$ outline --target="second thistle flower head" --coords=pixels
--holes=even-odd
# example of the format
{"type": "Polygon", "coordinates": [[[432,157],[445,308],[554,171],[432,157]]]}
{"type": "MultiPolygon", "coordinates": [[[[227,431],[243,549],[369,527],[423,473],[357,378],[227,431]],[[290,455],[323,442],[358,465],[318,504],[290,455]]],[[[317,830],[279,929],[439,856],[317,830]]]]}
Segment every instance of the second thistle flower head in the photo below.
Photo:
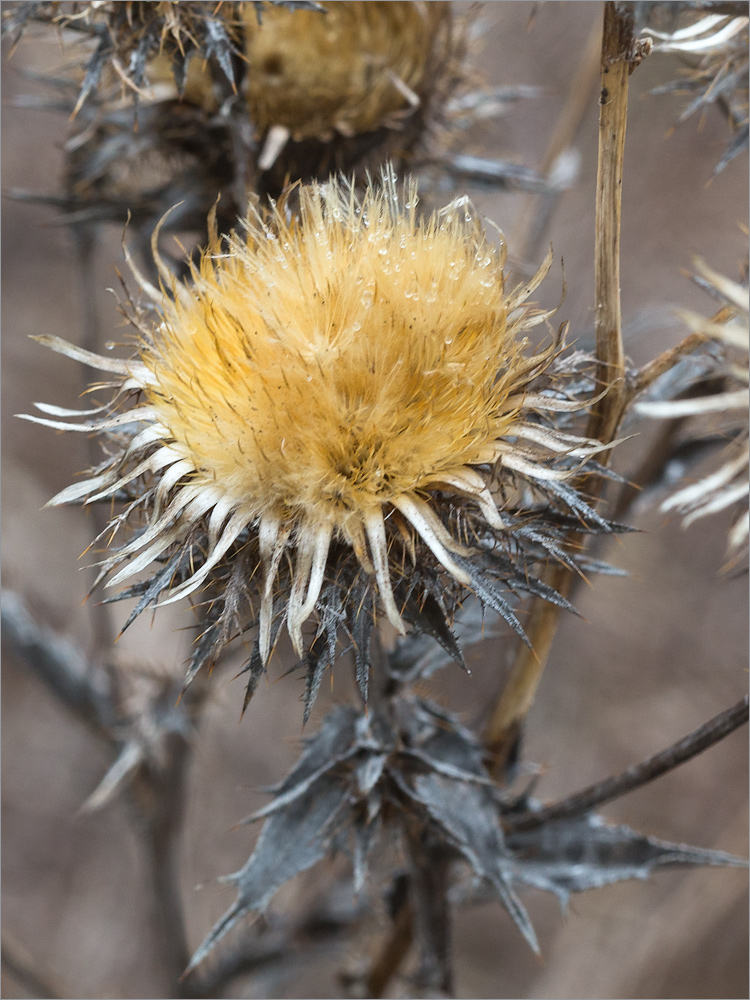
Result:
{"type": "MultiPolygon", "coordinates": [[[[282,624],[315,676],[333,660],[339,631],[350,634],[366,679],[369,632],[379,612],[402,634],[410,623],[455,648],[449,625],[457,601],[470,590],[522,631],[500,585],[554,596],[534,581],[530,566],[550,552],[562,558],[560,542],[569,513],[593,527],[607,527],[567,483],[602,446],[554,429],[547,413],[577,406],[539,381],[555,359],[557,345],[534,354],[523,333],[547,315],[523,304],[550,267],[551,256],[528,284],[509,293],[504,286],[504,250],[490,245],[464,199],[425,219],[418,218],[416,190],[387,177],[360,198],[342,181],[302,188],[298,219],[278,207],[270,217],[250,217],[242,233],[213,239],[186,283],[175,281],[155,254],[164,282],[159,290],[135,273],[161,314],[157,327],[142,326],[135,359],[102,359],[50,338],[53,347],[119,376],[109,413],[80,424],[50,420],[53,426],[100,431],[116,443],[111,456],[90,478],[63,491],[52,502],[131,499],[115,525],[142,518],[143,530],[109,555],[102,566],[110,587],[156,565],[153,577],[124,592],[141,598],[136,612],[163,594],[163,603],[204,591],[210,602],[205,657],[211,659],[232,634],[257,621],[254,674],[263,668],[282,624]],[[303,637],[303,625],[312,618],[318,627],[303,637]]],[[[67,412],[42,406],[54,418],[67,412]]]]}

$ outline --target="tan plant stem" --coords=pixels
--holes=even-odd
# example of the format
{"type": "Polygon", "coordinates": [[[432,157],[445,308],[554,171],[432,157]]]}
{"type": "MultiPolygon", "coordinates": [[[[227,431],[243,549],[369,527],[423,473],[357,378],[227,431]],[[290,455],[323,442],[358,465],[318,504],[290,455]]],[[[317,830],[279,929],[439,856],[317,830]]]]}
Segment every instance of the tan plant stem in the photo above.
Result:
{"type": "MultiPolygon", "coordinates": [[[[647,389],[654,381],[674,367],[679,361],[705,343],[707,339],[706,335],[702,333],[691,333],[676,345],[661,354],[638,370],[630,385],[630,396],[634,397],[647,389]]],[[[711,322],[716,322],[716,318],[712,318],[711,322]]]]}
{"type": "Polygon", "coordinates": [[[371,966],[366,981],[366,996],[373,999],[382,997],[389,982],[409,953],[414,939],[413,922],[413,911],[408,901],[404,901],[395,916],[391,930],[371,966]]]}
{"type": "MultiPolygon", "coordinates": [[[[533,646],[519,645],[509,678],[492,712],[484,734],[484,743],[488,753],[488,767],[493,777],[500,778],[504,773],[520,732],[521,725],[532,705],[550,653],[557,627],[560,609],[546,601],[535,598],[524,628],[533,646]]],[[[563,566],[551,566],[542,578],[563,596],[567,595],[572,579],[571,573],[563,566]]]]}
{"type": "Polygon", "coordinates": [[[629,76],[633,69],[634,48],[632,15],[620,13],[615,2],[605,2],[601,65],[601,81],[595,229],[595,301],[597,376],[600,385],[610,385],[608,393],[594,407],[589,421],[588,434],[605,442],[612,440],[622,415],[626,395],[624,350],[622,340],[620,292],[620,248],[622,187],[629,76]]]}
{"type": "MultiPolygon", "coordinates": [[[[606,443],[614,439],[628,399],[622,338],[619,276],[622,179],[629,75],[647,50],[639,47],[634,40],[632,15],[620,12],[615,2],[605,2],[600,65],[601,77],[596,212],[595,282],[597,378],[601,385],[610,385],[609,392],[593,407],[587,434],[606,443]]],[[[497,778],[503,774],[521,725],[533,702],[549,656],[559,617],[559,609],[537,598],[532,606],[526,631],[533,648],[520,647],[508,681],[492,713],[485,732],[485,742],[492,757],[490,768],[497,778]]],[[[544,581],[564,595],[568,592],[571,580],[570,572],[562,565],[549,568],[544,581]]],[[[581,544],[580,538],[573,538],[573,544],[581,544]]]]}

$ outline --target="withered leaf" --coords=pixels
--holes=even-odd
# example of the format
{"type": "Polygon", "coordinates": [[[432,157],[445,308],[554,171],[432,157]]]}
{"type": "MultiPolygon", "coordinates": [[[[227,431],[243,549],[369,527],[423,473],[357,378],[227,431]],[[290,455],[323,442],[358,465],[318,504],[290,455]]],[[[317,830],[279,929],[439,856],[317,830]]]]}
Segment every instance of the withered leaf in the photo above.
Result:
{"type": "Polygon", "coordinates": [[[628,879],[647,879],[660,867],[718,866],[747,867],[747,861],[726,853],[665,841],[639,833],[623,825],[610,825],[600,816],[590,813],[583,816],[554,820],[530,830],[507,833],[506,846],[513,856],[512,877],[516,882],[553,892],[565,906],[571,893],[593,889],[628,879]]]}

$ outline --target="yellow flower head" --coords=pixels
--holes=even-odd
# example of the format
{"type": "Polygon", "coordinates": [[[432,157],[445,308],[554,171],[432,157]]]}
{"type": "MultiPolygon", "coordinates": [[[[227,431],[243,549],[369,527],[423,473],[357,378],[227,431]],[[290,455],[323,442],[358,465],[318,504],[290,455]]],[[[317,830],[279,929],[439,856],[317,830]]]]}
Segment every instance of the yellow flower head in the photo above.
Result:
{"type": "MultiPolygon", "coordinates": [[[[503,283],[504,248],[491,246],[465,198],[422,220],[413,184],[401,191],[387,174],[381,187],[370,187],[361,199],[339,180],[300,189],[300,218],[288,217],[283,206],[243,222],[244,232],[213,238],[185,284],[174,279],[154,251],[164,281],[160,291],[135,274],[162,314],[157,328],[143,328],[134,360],[100,359],[50,338],[55,348],[122,377],[110,415],[84,424],[47,423],[119,435],[120,451],[88,480],[61,492],[52,503],[132,495],[132,516],[144,509],[146,528],[103,563],[111,587],[158,562],[161,583],[147,593],[167,592],[166,604],[208,585],[223,630],[228,616],[235,615],[240,585],[256,593],[249,601],[258,622],[257,656],[264,665],[282,620],[300,656],[326,632],[332,659],[339,624],[354,636],[358,614],[381,610],[401,634],[427,611],[441,641],[452,642],[448,625],[456,597],[469,588],[521,630],[513,611],[498,591],[497,575],[520,589],[532,589],[525,545],[560,552],[541,527],[527,524],[541,491],[548,511],[557,504],[603,524],[565,482],[602,446],[547,427],[544,411],[577,408],[557,392],[529,389],[551,364],[558,348],[531,353],[523,332],[547,316],[522,305],[550,267],[551,255],[531,283],[508,293],[503,283]],[[313,615],[319,632],[307,647],[301,629],[313,615]]],[[[58,418],[64,411],[42,407],[58,418]]]]}

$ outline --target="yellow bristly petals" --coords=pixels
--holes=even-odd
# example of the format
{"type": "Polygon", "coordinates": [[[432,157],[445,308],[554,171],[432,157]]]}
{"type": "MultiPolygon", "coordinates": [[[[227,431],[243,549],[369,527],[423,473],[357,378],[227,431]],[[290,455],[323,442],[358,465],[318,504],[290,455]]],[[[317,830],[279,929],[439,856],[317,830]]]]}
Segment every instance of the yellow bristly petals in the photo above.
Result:
{"type": "Polygon", "coordinates": [[[333,520],[341,528],[351,514],[362,522],[371,511],[481,460],[489,444],[507,431],[516,411],[507,401],[514,388],[514,364],[521,350],[505,312],[501,254],[489,246],[464,205],[419,224],[412,207],[403,211],[389,201],[395,192],[369,193],[360,208],[344,188],[333,184],[302,191],[301,222],[288,224],[278,211],[273,230],[251,222],[248,242],[233,236],[229,252],[220,253],[218,243],[204,255],[191,297],[181,296],[169,307],[163,329],[141,357],[154,378],[146,393],[177,447],[194,468],[193,482],[219,489],[251,517],[269,512],[309,524],[333,520]]]}

